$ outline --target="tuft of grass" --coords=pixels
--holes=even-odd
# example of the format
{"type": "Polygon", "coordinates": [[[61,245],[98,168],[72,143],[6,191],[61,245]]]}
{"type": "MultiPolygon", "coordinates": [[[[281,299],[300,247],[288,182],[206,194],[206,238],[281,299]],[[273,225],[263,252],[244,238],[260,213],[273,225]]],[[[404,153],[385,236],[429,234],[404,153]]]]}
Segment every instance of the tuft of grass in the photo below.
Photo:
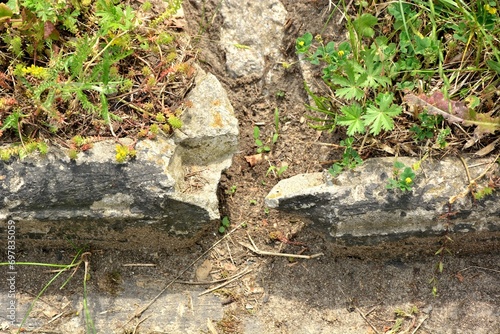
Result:
{"type": "MultiPolygon", "coordinates": [[[[322,37],[306,33],[296,39],[296,52],[305,55],[308,62],[319,67],[328,95],[322,96],[305,87],[315,104],[308,108],[314,113],[310,117],[312,127],[322,130],[336,131],[340,128],[353,138],[353,145],[361,152],[366,142],[377,143],[372,149],[394,147],[393,152],[403,143],[412,150],[421,154],[431,150],[440,150],[459,145],[476,149],[494,142],[494,136],[500,129],[500,105],[494,102],[498,96],[497,88],[500,84],[500,21],[497,2],[486,0],[467,2],[462,0],[408,1],[397,0],[384,6],[371,6],[366,2],[359,2],[349,8],[344,0],[334,9],[343,11],[345,25],[348,35],[345,41],[335,42],[324,41],[322,37]]],[[[344,168],[338,164],[332,168],[338,171],[344,168]]]]}
{"type": "MultiPolygon", "coordinates": [[[[85,321],[86,333],[90,333],[94,334],[97,333],[90,311],[88,304],[88,297],[87,282],[90,278],[90,259],[91,253],[82,248],[80,248],[69,264],[56,264],[48,263],[26,262],[15,262],[15,266],[38,266],[51,268],[55,268],[55,273],[43,287],[35,297],[28,308],[20,323],[19,328],[23,327],[32,311],[36,303],[42,296],[48,288],[54,284],[54,283],[62,274],[67,272],[71,269],[71,273],[59,288],[59,289],[63,289],[74,276],[83,263],[84,269],[82,284],[83,286],[83,305],[85,321]]],[[[13,264],[6,262],[0,264],[0,266],[8,266],[13,264]]]]}

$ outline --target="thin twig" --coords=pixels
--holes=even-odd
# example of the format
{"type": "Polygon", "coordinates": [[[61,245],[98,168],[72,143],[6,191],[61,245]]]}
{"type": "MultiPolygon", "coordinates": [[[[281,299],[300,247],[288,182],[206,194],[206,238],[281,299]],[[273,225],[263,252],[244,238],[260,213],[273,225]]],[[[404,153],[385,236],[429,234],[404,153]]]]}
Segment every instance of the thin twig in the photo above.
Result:
{"type": "Polygon", "coordinates": [[[226,239],[226,245],[228,252],[229,257],[233,265],[235,265],[235,263],[233,259],[229,245],[226,239]]]}
{"type": "Polygon", "coordinates": [[[260,250],[255,244],[250,236],[251,235],[247,235],[252,245],[243,242],[239,242],[241,245],[249,249],[253,252],[259,255],[278,256],[285,257],[300,258],[307,259],[311,259],[324,255],[323,253],[319,253],[311,255],[287,254],[289,253],[280,253],[264,251],[260,250]]]}
{"type": "Polygon", "coordinates": [[[355,307],[355,308],[357,311],[369,326],[373,329],[376,334],[380,334],[380,333],[376,328],[366,317],[358,307],[355,307]]]}
{"type": "Polygon", "coordinates": [[[466,196],[472,191],[474,187],[480,179],[484,177],[489,170],[493,167],[500,156],[500,154],[498,154],[492,161],[489,165],[479,176],[474,179],[471,179],[471,178],[468,166],[466,164],[464,159],[459,156],[463,164],[466,171],[467,176],[469,180],[469,183],[465,190],[460,193],[457,195],[451,196],[448,202],[452,204],[459,198],[465,197],[466,196]]]}
{"type": "Polygon", "coordinates": [[[229,277],[216,280],[209,281],[205,282],[198,282],[180,281],[176,281],[174,282],[180,284],[193,285],[207,285],[224,282],[240,275],[240,273],[234,275],[229,277]]]}
{"type": "Polygon", "coordinates": [[[219,289],[238,279],[252,271],[251,269],[245,269],[245,270],[238,274],[237,274],[231,279],[217,286],[210,289],[206,290],[198,295],[199,296],[201,296],[209,293],[219,289]]]}
{"type": "Polygon", "coordinates": [[[138,328],[141,323],[145,321],[151,317],[151,315],[150,315],[146,317],[145,318],[140,320],[135,326],[133,332],[133,334],[135,334],[136,333],[138,328]]]}
{"type": "Polygon", "coordinates": [[[156,264],[148,263],[143,263],[145,264],[139,263],[130,263],[128,264],[122,264],[123,267],[156,267],[156,264]]]}
{"type": "Polygon", "coordinates": [[[475,268],[478,269],[488,270],[493,272],[500,273],[500,270],[496,270],[494,269],[488,268],[477,266],[470,266],[466,268],[458,271],[459,272],[463,272],[467,270],[475,268]]]}
{"type": "Polygon", "coordinates": [[[415,334],[417,331],[421,326],[424,322],[424,321],[428,319],[429,316],[425,316],[414,330],[412,333],[413,334],[415,334]]]}

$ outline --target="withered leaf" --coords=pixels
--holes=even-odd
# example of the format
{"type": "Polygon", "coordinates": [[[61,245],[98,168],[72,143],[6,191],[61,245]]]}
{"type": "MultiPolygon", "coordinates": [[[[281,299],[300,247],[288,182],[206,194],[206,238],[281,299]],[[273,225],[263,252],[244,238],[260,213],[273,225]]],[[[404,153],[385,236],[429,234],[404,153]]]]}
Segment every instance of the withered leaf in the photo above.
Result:
{"type": "Polygon", "coordinates": [[[244,157],[245,159],[249,164],[252,167],[261,162],[262,160],[262,154],[255,154],[257,155],[246,156],[244,157]]]}
{"type": "Polygon", "coordinates": [[[459,101],[447,100],[440,91],[436,91],[430,96],[423,94],[416,95],[412,94],[406,94],[403,99],[408,105],[420,106],[426,109],[429,114],[440,115],[450,123],[463,123],[466,117],[467,119],[468,109],[464,102],[459,101]]]}
{"type": "Polygon", "coordinates": [[[432,95],[428,96],[424,94],[414,95],[416,94],[406,94],[403,99],[408,105],[420,106],[426,109],[429,114],[440,115],[450,123],[450,124],[459,123],[465,126],[476,126],[472,137],[463,148],[467,148],[471,146],[479,140],[486,134],[493,134],[495,131],[500,130],[500,117],[494,117],[489,113],[477,113],[471,110],[469,110],[464,102],[446,99],[440,91],[435,91],[432,95]]]}

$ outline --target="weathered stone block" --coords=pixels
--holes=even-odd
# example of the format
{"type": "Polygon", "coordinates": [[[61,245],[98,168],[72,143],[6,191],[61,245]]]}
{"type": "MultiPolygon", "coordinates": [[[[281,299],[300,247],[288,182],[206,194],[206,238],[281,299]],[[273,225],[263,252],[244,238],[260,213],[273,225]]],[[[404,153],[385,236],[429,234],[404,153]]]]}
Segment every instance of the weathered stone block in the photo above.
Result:
{"type": "MultiPolygon", "coordinates": [[[[324,173],[301,174],[279,182],[266,197],[266,204],[270,207],[285,211],[300,213],[313,221],[316,225],[326,229],[331,236],[352,243],[362,240],[363,243],[412,236],[436,235],[446,230],[458,232],[481,231],[500,231],[500,197],[498,191],[480,200],[474,200],[470,195],[459,197],[450,205],[450,199],[465,191],[469,183],[465,168],[459,158],[447,158],[441,161],[424,161],[416,173],[415,184],[412,191],[388,190],[386,186],[389,178],[393,176],[394,158],[367,159],[361,167],[343,173],[333,180],[328,180],[324,173]]],[[[498,164],[488,159],[468,160],[471,178],[475,178],[490,167],[488,174],[495,173],[498,178],[498,164]]],[[[407,158],[397,158],[406,165],[411,166],[418,160],[407,158]]]]}
{"type": "MultiPolygon", "coordinates": [[[[0,162],[0,221],[15,220],[17,229],[17,239],[33,239],[67,242],[66,238],[88,242],[135,247],[139,245],[167,248],[177,248],[188,244],[212,221],[219,219],[217,189],[221,172],[230,166],[232,157],[237,148],[238,126],[232,107],[223,88],[213,75],[199,71],[195,87],[187,97],[194,105],[181,116],[185,126],[171,138],[158,137],[155,141],[145,140],[136,144],[136,158],[123,164],[115,161],[115,141],[96,142],[92,149],[81,153],[75,161],[70,160],[64,150],[52,147],[46,156],[33,155],[23,161],[0,162]]],[[[0,224],[0,238],[6,238],[6,224],[0,224]]],[[[131,139],[120,139],[121,144],[132,144],[131,139]]]]}

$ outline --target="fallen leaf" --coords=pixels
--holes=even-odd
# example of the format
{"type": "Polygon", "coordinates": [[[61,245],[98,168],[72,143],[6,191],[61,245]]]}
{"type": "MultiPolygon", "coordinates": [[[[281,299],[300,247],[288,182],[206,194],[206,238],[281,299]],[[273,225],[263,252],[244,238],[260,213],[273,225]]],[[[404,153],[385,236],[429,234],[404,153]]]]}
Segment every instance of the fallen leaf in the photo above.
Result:
{"type": "Polygon", "coordinates": [[[440,115],[450,123],[463,123],[465,118],[467,118],[468,110],[467,106],[462,101],[447,100],[440,91],[435,91],[430,97],[425,94],[413,95],[415,94],[406,94],[403,99],[407,103],[410,105],[424,107],[429,114],[440,115]]]}
{"type": "Polygon", "coordinates": [[[459,271],[456,275],[456,278],[460,281],[458,282],[463,282],[464,278],[463,276],[459,271]]]}
{"type": "Polygon", "coordinates": [[[417,95],[411,94],[406,94],[403,99],[409,106],[419,106],[425,108],[429,114],[436,115],[440,115],[451,124],[457,123],[466,126],[476,126],[472,138],[465,144],[464,149],[468,148],[476,143],[486,134],[493,134],[500,129],[500,117],[496,117],[492,116],[492,112],[486,113],[477,113],[473,110],[468,108],[464,102],[448,99],[444,97],[443,93],[439,91],[435,91],[432,95],[421,94],[417,95]]]}
{"type": "Polygon", "coordinates": [[[195,275],[198,282],[206,281],[212,269],[212,264],[209,260],[205,260],[196,270],[195,275]]]}
{"type": "Polygon", "coordinates": [[[225,270],[232,272],[236,271],[237,269],[237,268],[234,264],[230,263],[225,263],[223,266],[225,270]]]}
{"type": "Polygon", "coordinates": [[[479,150],[480,151],[475,152],[475,155],[482,157],[488,154],[495,149],[497,143],[500,139],[500,137],[493,142],[479,150]]]}
{"type": "Polygon", "coordinates": [[[244,157],[245,159],[249,164],[252,167],[261,162],[262,160],[262,154],[255,154],[257,155],[246,156],[244,157]]]}

